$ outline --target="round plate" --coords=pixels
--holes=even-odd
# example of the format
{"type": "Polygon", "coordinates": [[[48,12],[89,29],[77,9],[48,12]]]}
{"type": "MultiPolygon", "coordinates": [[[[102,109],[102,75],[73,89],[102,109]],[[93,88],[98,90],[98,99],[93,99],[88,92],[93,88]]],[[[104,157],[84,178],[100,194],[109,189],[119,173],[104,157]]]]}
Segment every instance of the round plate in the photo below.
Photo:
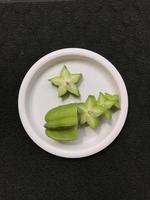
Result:
{"type": "Polygon", "coordinates": [[[27,133],[34,142],[43,149],[50,153],[63,157],[72,158],[76,158],[88,156],[97,153],[106,147],[117,137],[123,126],[127,115],[128,105],[128,100],[127,91],[123,80],[121,76],[114,66],[110,62],[100,55],[89,50],[74,48],[70,48],[66,49],[62,49],[51,53],[43,57],[33,65],[24,78],[20,88],[18,102],[20,118],[27,133]],[[119,94],[121,101],[121,110],[114,113],[111,121],[103,120],[97,129],[92,129],[88,127],[80,128],[78,129],[79,134],[78,139],[74,141],[62,142],[55,141],[45,135],[45,131],[43,127],[44,123],[44,116],[48,110],[56,106],[73,102],[85,101],[88,95],[93,95],[98,96],[100,91],[103,92],[107,92],[111,94],[119,94]],[[82,73],[83,77],[79,87],[81,95],[81,97],[77,98],[70,95],[68,98],[64,99],[59,98],[57,92],[57,88],[51,85],[48,81],[49,78],[59,75],[61,68],[65,64],[72,73],[82,73]]]}

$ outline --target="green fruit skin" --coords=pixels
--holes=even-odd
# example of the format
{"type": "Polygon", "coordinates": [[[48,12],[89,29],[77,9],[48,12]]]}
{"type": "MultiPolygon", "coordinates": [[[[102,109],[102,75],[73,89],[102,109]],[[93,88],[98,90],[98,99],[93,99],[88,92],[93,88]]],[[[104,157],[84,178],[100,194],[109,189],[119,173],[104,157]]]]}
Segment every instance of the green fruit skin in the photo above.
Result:
{"type": "Polygon", "coordinates": [[[53,119],[47,122],[44,126],[46,128],[53,129],[57,129],[59,125],[59,128],[63,128],[67,127],[65,128],[72,126],[74,126],[78,124],[78,121],[76,115],[69,115],[67,116],[66,116],[63,118],[58,119],[58,122],[55,118],[53,121],[53,119]]]}
{"type": "Polygon", "coordinates": [[[47,129],[45,131],[46,135],[51,138],[58,141],[69,141],[77,139],[77,126],[72,126],[74,127],[70,127],[66,129],[57,130],[47,129]]]}
{"type": "Polygon", "coordinates": [[[45,116],[45,120],[47,123],[45,124],[45,128],[54,129],[62,127],[67,127],[74,126],[78,124],[77,109],[77,104],[75,103],[71,103],[73,104],[62,105],[54,108],[49,111],[48,112],[45,116]]]}

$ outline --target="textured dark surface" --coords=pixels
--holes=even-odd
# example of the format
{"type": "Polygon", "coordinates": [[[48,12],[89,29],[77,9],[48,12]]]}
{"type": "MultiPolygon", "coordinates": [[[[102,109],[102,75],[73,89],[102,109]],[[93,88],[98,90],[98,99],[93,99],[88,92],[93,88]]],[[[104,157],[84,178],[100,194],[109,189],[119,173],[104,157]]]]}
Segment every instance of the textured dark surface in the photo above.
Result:
{"type": "Polygon", "coordinates": [[[75,200],[79,199],[84,200],[150,200],[150,1],[146,0],[128,0],[124,1],[116,0],[96,1],[79,1],[40,3],[32,3],[0,4],[0,200],[46,200],[50,199],[55,200],[75,200]],[[24,130],[19,119],[17,108],[17,99],[19,87],[24,76],[27,71],[34,62],[44,55],[54,50],[65,47],[80,47],[89,49],[97,52],[101,54],[113,63],[123,76],[129,93],[129,114],[124,128],[118,138],[105,150],[97,154],[87,158],[73,160],[56,157],[47,153],[34,144],[27,135],[24,130]]]}

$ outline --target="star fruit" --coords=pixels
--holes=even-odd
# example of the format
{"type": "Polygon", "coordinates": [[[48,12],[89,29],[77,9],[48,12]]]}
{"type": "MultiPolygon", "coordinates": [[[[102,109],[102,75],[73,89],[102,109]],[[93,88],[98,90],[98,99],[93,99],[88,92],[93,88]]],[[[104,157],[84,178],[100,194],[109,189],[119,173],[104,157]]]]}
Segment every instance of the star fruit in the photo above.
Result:
{"type": "Polygon", "coordinates": [[[119,96],[117,95],[111,95],[107,93],[104,93],[100,92],[97,102],[97,103],[100,107],[106,119],[110,120],[112,119],[112,115],[111,108],[120,109],[120,107],[119,96]]]}
{"type": "Polygon", "coordinates": [[[77,84],[79,81],[81,77],[81,73],[75,74],[70,73],[66,66],[64,65],[60,73],[60,76],[56,76],[56,77],[50,79],[49,82],[50,80],[52,84],[58,87],[58,96],[61,97],[67,93],[68,92],[76,96],[80,96],[80,94],[79,90],[77,86],[77,84]]]}
{"type": "Polygon", "coordinates": [[[103,113],[100,107],[100,106],[97,105],[97,103],[96,99],[93,95],[89,95],[85,103],[80,103],[78,106],[78,111],[80,119],[79,118],[80,124],[84,124],[87,123],[91,128],[95,128],[99,125],[100,121],[98,117],[103,113]]]}

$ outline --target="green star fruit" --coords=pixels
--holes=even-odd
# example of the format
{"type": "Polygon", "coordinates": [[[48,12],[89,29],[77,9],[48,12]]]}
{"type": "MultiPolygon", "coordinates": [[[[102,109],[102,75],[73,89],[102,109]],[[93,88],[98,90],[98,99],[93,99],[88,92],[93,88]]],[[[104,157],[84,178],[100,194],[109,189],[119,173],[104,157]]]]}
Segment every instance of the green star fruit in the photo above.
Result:
{"type": "Polygon", "coordinates": [[[112,119],[112,115],[111,108],[113,108],[113,107],[117,109],[121,109],[120,108],[119,96],[117,95],[111,95],[107,93],[102,93],[100,92],[97,102],[97,103],[100,107],[106,119],[110,120],[112,119]]]}
{"type": "Polygon", "coordinates": [[[100,106],[97,105],[97,103],[96,99],[93,95],[89,95],[85,103],[82,103],[78,105],[77,110],[78,108],[79,118],[80,124],[84,124],[87,123],[91,128],[95,128],[99,125],[100,121],[98,117],[102,114],[102,110],[101,110],[100,106]]]}
{"type": "Polygon", "coordinates": [[[76,74],[71,74],[65,65],[64,66],[61,71],[60,74],[60,76],[57,76],[48,80],[54,85],[58,87],[58,96],[61,97],[67,93],[68,92],[76,96],[80,96],[80,94],[79,90],[77,86],[77,84],[81,78],[81,74],[80,73],[76,74]]]}

